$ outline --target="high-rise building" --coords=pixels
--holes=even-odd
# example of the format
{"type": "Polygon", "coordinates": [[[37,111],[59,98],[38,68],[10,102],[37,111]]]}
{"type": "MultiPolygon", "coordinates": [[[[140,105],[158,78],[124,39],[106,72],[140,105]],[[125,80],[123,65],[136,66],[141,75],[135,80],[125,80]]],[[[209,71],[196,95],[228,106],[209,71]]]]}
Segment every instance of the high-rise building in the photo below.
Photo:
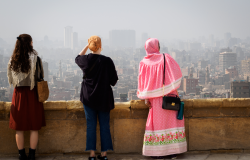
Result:
{"type": "Polygon", "coordinates": [[[71,36],[71,49],[76,49],[74,48],[78,47],[78,33],[77,32],[73,32],[71,36]]]}
{"type": "Polygon", "coordinates": [[[233,66],[237,67],[237,54],[232,52],[223,52],[219,54],[219,68],[221,72],[225,73],[225,69],[230,68],[228,67],[233,66]]]}
{"type": "Polygon", "coordinates": [[[71,48],[71,38],[73,27],[69,26],[68,26],[64,28],[64,47],[67,48],[71,48]]]}
{"type": "Polygon", "coordinates": [[[228,43],[231,38],[231,33],[228,32],[224,34],[224,42],[227,47],[228,45],[228,43]]]}
{"type": "Polygon", "coordinates": [[[135,31],[133,30],[113,30],[109,32],[109,35],[110,47],[115,48],[135,48],[136,44],[135,31]]]}
{"type": "Polygon", "coordinates": [[[0,68],[4,67],[3,66],[3,55],[0,55],[0,68]]]}
{"type": "Polygon", "coordinates": [[[49,73],[48,68],[48,62],[43,61],[43,65],[44,75],[44,80],[47,81],[48,81],[48,71],[49,73]]]}

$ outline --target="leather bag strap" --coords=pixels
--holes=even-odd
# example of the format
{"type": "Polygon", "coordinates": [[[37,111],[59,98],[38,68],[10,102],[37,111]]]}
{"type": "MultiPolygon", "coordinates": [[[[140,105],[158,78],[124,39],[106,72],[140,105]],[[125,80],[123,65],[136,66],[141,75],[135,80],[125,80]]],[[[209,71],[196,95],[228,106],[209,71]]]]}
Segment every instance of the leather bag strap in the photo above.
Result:
{"type": "Polygon", "coordinates": [[[39,81],[43,80],[41,81],[45,80],[44,79],[43,75],[41,71],[42,69],[41,64],[41,60],[39,56],[37,56],[37,63],[40,70],[40,74],[39,81]]]}

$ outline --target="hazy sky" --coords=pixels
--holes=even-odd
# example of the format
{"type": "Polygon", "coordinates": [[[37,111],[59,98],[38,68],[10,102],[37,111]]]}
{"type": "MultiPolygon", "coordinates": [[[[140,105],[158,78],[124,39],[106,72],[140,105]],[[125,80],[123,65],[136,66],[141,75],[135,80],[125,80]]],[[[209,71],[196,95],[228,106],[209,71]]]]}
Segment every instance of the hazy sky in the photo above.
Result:
{"type": "Polygon", "coordinates": [[[49,35],[49,39],[56,40],[54,39],[63,40],[63,31],[65,26],[72,26],[74,31],[79,33],[79,40],[87,40],[92,35],[99,35],[104,38],[108,38],[109,31],[115,29],[131,29],[136,30],[137,40],[141,40],[141,33],[146,32],[152,37],[163,39],[188,39],[197,38],[203,35],[207,37],[213,33],[215,37],[222,38],[225,32],[231,32],[232,37],[245,38],[250,35],[250,0],[149,0],[98,0],[100,1],[83,0],[0,0],[0,38],[10,41],[22,33],[28,33],[34,38],[38,40],[42,39],[45,35],[49,35]]]}

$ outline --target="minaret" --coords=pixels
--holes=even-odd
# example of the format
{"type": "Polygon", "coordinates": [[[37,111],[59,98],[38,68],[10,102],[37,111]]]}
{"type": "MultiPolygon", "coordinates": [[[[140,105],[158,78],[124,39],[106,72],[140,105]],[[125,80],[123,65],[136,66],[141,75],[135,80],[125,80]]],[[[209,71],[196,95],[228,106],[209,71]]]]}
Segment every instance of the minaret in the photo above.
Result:
{"type": "Polygon", "coordinates": [[[209,69],[210,68],[206,67],[206,71],[205,84],[207,85],[210,81],[210,76],[209,69]]]}
{"type": "Polygon", "coordinates": [[[59,74],[61,80],[62,78],[62,74],[61,61],[59,63],[59,74]]]}

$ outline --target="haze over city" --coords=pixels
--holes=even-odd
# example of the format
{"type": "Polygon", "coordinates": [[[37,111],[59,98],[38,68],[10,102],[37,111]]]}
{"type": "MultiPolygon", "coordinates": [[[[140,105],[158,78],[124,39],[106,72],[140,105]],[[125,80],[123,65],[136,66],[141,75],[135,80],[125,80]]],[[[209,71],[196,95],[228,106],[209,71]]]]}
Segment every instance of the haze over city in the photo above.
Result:
{"type": "Polygon", "coordinates": [[[117,0],[94,1],[77,0],[73,1],[60,0],[46,1],[36,1],[28,0],[22,1],[14,0],[10,1],[1,0],[0,7],[0,101],[11,101],[13,88],[9,87],[7,75],[7,64],[13,52],[17,36],[24,33],[30,34],[33,38],[34,48],[42,58],[45,68],[45,80],[49,82],[50,94],[49,100],[68,100],[79,99],[79,89],[82,79],[82,72],[75,63],[74,59],[87,43],[89,37],[96,34],[102,38],[103,49],[102,54],[111,57],[114,61],[119,78],[119,82],[113,89],[115,101],[128,101],[134,99],[138,99],[136,95],[139,63],[146,54],[144,47],[145,41],[149,38],[158,38],[161,45],[161,52],[169,53],[181,67],[183,76],[182,84],[179,91],[182,98],[192,98],[197,99],[201,98],[250,97],[250,86],[249,82],[250,70],[250,30],[250,9],[249,11],[250,1],[246,0],[207,0],[203,1],[193,0],[159,0],[155,1],[143,0],[137,0],[115,1],[117,0]]]}

